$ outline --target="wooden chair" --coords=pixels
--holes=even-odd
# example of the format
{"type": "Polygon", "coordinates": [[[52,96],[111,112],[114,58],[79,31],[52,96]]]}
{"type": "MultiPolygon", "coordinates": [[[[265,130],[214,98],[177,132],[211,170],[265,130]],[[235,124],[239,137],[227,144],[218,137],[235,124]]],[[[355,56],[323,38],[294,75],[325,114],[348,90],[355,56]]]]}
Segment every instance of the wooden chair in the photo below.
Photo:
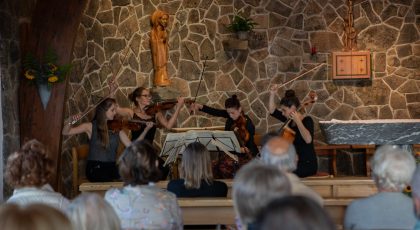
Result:
{"type": "Polygon", "coordinates": [[[72,177],[72,185],[73,195],[77,196],[76,195],[79,193],[79,185],[85,182],[87,182],[86,175],[85,177],[84,173],[80,173],[80,171],[85,171],[79,169],[79,165],[80,161],[85,160],[86,160],[89,152],[89,146],[88,144],[84,144],[76,147],[72,147],[72,170],[73,168],[72,177]]]}

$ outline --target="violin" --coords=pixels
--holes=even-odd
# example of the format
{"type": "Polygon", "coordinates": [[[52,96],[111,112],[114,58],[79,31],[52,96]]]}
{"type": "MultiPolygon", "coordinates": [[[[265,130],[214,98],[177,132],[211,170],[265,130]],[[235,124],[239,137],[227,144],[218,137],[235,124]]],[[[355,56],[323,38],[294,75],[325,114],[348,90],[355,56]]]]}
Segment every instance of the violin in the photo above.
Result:
{"type": "MultiPolygon", "coordinates": [[[[173,99],[169,100],[167,100],[154,103],[149,105],[144,108],[145,113],[150,116],[152,116],[161,111],[172,109],[178,102],[177,100],[173,99]]],[[[184,103],[189,104],[194,102],[194,101],[190,99],[186,99],[185,98],[184,103]]]]}
{"type": "MultiPolygon", "coordinates": [[[[291,144],[295,140],[296,132],[293,130],[288,126],[293,119],[290,116],[285,122],[282,127],[281,127],[279,132],[281,137],[290,142],[291,144]]],[[[309,99],[303,102],[296,110],[296,112],[299,112],[309,105],[314,103],[317,99],[317,96],[315,91],[310,91],[309,94],[309,99]]]]}
{"type": "Polygon", "coordinates": [[[250,136],[249,132],[246,127],[246,118],[244,114],[242,113],[234,122],[233,127],[232,127],[235,134],[239,136],[238,139],[240,141],[241,147],[244,147],[246,142],[249,140],[250,136]]]}
{"type": "Polygon", "coordinates": [[[133,120],[135,119],[129,120],[125,120],[116,119],[112,120],[109,120],[107,121],[108,129],[114,131],[114,132],[119,131],[123,129],[129,129],[127,130],[137,131],[141,129],[143,125],[145,125],[149,122],[138,120],[133,120]]]}

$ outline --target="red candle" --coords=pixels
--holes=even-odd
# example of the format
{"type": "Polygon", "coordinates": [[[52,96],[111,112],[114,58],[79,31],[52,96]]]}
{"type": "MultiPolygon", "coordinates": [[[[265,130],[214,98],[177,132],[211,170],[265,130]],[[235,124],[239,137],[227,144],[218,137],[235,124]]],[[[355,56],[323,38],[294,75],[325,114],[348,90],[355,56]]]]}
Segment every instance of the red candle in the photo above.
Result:
{"type": "Polygon", "coordinates": [[[311,55],[315,55],[317,53],[316,48],[314,45],[311,49],[311,55]]]}

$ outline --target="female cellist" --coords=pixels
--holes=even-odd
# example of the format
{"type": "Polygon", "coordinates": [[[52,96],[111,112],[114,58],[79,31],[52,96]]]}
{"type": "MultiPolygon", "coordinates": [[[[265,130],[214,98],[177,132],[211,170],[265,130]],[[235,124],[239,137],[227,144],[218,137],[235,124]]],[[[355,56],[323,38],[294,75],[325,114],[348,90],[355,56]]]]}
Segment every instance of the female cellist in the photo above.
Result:
{"type": "Polygon", "coordinates": [[[296,96],[294,90],[287,90],[284,97],[280,101],[280,111],[276,108],[274,100],[279,85],[273,85],[270,89],[269,109],[270,115],[285,123],[290,117],[291,121],[289,126],[295,133],[295,137],[293,143],[296,149],[298,156],[298,162],[296,171],[294,173],[300,177],[305,177],[315,175],[317,171],[317,160],[314,148],[313,140],[314,132],[314,123],[311,117],[302,115],[298,110],[300,107],[300,101],[296,96]]]}
{"type": "MultiPolygon", "coordinates": [[[[147,106],[151,105],[152,97],[149,89],[141,87],[137,87],[129,96],[129,100],[134,103],[135,106],[134,109],[126,108],[118,108],[117,113],[125,117],[129,117],[130,119],[156,123],[157,122],[165,128],[168,129],[172,128],[175,124],[178,115],[184,103],[184,98],[179,97],[176,105],[176,108],[169,120],[159,111],[157,113],[150,115],[146,114],[145,109],[147,106]]],[[[137,131],[132,131],[131,142],[139,139],[143,139],[148,140],[152,145],[154,139],[157,127],[155,126],[150,127],[150,123],[146,125],[143,125],[141,129],[137,131]],[[143,137],[140,135],[144,135],[143,137]]]]}
{"type": "Polygon", "coordinates": [[[116,164],[116,157],[119,141],[119,139],[123,133],[123,131],[115,132],[108,129],[108,121],[113,120],[116,114],[117,105],[115,100],[111,98],[106,98],[96,107],[95,118],[90,122],[86,122],[72,128],[71,125],[75,121],[79,120],[78,116],[74,116],[70,121],[65,123],[62,132],[63,135],[71,135],[83,133],[87,134],[90,141],[86,169],[86,175],[89,181],[94,182],[99,182],[112,181],[119,178],[118,170],[116,164]]]}

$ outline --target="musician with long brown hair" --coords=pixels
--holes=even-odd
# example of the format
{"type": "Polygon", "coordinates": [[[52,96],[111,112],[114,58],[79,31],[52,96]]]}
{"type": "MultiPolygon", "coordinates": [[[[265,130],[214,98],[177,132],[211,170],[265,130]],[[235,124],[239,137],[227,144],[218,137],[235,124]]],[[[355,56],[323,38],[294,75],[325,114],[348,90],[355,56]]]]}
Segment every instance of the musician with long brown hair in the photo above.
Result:
{"type": "Polygon", "coordinates": [[[273,85],[270,89],[269,109],[270,115],[283,122],[287,122],[289,118],[291,121],[289,126],[295,136],[292,144],[295,146],[298,157],[298,162],[296,171],[294,173],[300,177],[305,177],[317,174],[317,158],[315,152],[313,140],[314,134],[314,124],[313,120],[310,116],[306,116],[299,112],[301,104],[296,95],[294,90],[287,90],[284,96],[280,101],[280,108],[277,110],[275,103],[275,96],[279,85],[273,85]]]}
{"type": "Polygon", "coordinates": [[[119,178],[118,171],[116,164],[116,156],[120,138],[125,135],[123,130],[117,132],[109,130],[108,121],[113,120],[116,114],[117,105],[115,99],[109,98],[105,98],[96,108],[94,119],[90,122],[86,122],[76,126],[72,127],[73,120],[78,120],[78,116],[73,117],[71,121],[65,123],[62,132],[63,135],[72,135],[86,133],[90,141],[86,169],[86,175],[89,181],[94,182],[100,182],[111,181],[119,178]]]}

